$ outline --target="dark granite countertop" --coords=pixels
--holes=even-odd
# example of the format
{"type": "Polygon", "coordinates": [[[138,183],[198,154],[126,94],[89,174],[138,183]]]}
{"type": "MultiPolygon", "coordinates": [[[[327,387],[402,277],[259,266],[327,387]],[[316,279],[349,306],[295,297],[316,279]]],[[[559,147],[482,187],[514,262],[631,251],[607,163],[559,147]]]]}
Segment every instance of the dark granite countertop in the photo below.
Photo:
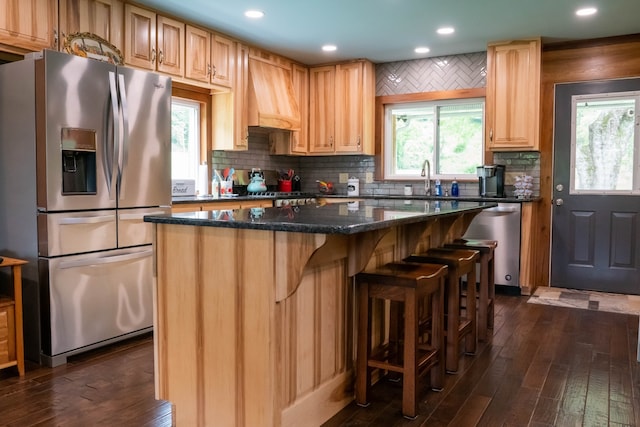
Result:
{"type": "Polygon", "coordinates": [[[347,203],[332,203],[312,205],[226,210],[202,211],[161,215],[151,215],[143,217],[145,222],[185,225],[218,227],[329,234],[351,234],[385,228],[393,226],[421,222],[436,216],[445,216],[481,210],[485,208],[498,206],[493,202],[479,202],[448,200],[409,200],[368,199],[357,202],[347,203]]]}

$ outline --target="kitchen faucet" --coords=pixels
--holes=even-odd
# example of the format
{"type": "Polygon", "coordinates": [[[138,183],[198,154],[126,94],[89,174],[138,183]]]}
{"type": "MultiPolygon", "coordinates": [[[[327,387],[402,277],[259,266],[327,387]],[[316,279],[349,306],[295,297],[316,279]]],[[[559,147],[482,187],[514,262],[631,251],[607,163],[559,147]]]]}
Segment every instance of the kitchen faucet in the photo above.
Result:
{"type": "Polygon", "coordinates": [[[423,164],[421,174],[422,177],[425,177],[425,181],[424,186],[426,195],[431,195],[430,173],[430,163],[428,159],[426,159],[423,164]],[[425,174],[425,170],[426,168],[426,172],[425,174]]]}

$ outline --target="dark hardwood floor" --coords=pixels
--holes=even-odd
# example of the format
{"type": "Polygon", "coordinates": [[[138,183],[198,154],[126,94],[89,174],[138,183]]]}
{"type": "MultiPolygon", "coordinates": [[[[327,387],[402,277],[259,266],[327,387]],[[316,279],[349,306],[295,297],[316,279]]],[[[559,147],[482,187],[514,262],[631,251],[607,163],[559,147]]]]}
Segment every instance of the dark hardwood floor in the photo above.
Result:
{"type": "MultiPolygon", "coordinates": [[[[498,295],[496,299],[496,319],[493,337],[488,343],[481,343],[476,356],[463,356],[459,374],[446,376],[445,390],[436,394],[425,384],[421,392],[420,415],[414,422],[401,417],[401,385],[383,380],[373,387],[370,407],[364,408],[351,404],[326,423],[325,427],[354,426],[640,426],[640,365],[636,360],[638,316],[539,305],[526,303],[528,297],[498,295]]],[[[51,369],[28,364],[26,376],[20,380],[14,367],[0,371],[0,426],[171,426],[171,408],[169,403],[155,400],[153,389],[153,353],[151,336],[147,335],[71,358],[67,365],[51,369]]]]}

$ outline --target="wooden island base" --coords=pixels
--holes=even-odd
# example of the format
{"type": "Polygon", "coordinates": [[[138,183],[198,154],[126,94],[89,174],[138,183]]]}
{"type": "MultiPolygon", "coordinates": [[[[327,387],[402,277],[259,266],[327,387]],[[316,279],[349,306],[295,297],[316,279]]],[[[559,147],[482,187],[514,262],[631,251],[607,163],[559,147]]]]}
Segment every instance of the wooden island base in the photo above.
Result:
{"type": "MultiPolygon", "coordinates": [[[[172,401],[176,426],[304,426],[320,425],[353,400],[354,368],[354,292],[352,277],[367,266],[375,266],[403,258],[415,250],[423,250],[461,236],[478,210],[438,217],[430,217],[421,222],[352,234],[320,234],[156,223],[155,361],[157,398],[172,401]]],[[[383,331],[385,307],[379,305],[376,330],[383,331]]]]}

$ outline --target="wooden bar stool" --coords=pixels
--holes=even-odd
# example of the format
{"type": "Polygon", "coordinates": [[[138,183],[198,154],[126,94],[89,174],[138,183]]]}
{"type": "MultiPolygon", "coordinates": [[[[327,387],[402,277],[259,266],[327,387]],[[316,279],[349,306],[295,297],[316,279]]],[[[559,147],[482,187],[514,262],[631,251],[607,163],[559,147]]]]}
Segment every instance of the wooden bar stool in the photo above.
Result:
{"type": "Polygon", "coordinates": [[[432,248],[426,252],[408,257],[404,261],[444,264],[449,267],[448,275],[446,283],[446,370],[451,373],[458,372],[458,360],[460,353],[460,342],[464,337],[465,341],[464,350],[466,354],[474,354],[477,346],[476,296],[475,286],[467,286],[467,302],[465,312],[465,317],[461,316],[461,308],[460,301],[461,297],[462,277],[466,275],[468,283],[475,283],[475,263],[479,256],[479,251],[456,249],[432,248]]]}
{"type": "MultiPolygon", "coordinates": [[[[356,372],[356,403],[361,406],[368,406],[367,395],[371,385],[371,374],[375,368],[402,374],[403,383],[402,414],[408,418],[415,418],[417,414],[417,381],[419,376],[427,371],[430,371],[431,387],[435,390],[441,390],[444,383],[444,284],[448,269],[446,265],[420,264],[397,262],[356,274],[356,282],[358,293],[358,326],[356,372]],[[403,315],[404,323],[402,345],[395,347],[390,341],[372,350],[372,322],[371,307],[373,299],[381,299],[403,303],[404,309],[398,316],[403,315]],[[431,298],[431,328],[429,341],[418,342],[418,301],[425,298],[431,298]]],[[[400,319],[390,319],[394,322],[400,319]]]]}
{"type": "Polygon", "coordinates": [[[479,260],[480,264],[480,278],[477,292],[478,298],[478,338],[482,340],[486,340],[488,336],[488,329],[493,329],[494,317],[495,284],[494,269],[494,255],[498,242],[494,240],[470,239],[461,239],[455,239],[452,243],[443,245],[447,248],[464,249],[477,250],[480,254],[479,260]]]}

